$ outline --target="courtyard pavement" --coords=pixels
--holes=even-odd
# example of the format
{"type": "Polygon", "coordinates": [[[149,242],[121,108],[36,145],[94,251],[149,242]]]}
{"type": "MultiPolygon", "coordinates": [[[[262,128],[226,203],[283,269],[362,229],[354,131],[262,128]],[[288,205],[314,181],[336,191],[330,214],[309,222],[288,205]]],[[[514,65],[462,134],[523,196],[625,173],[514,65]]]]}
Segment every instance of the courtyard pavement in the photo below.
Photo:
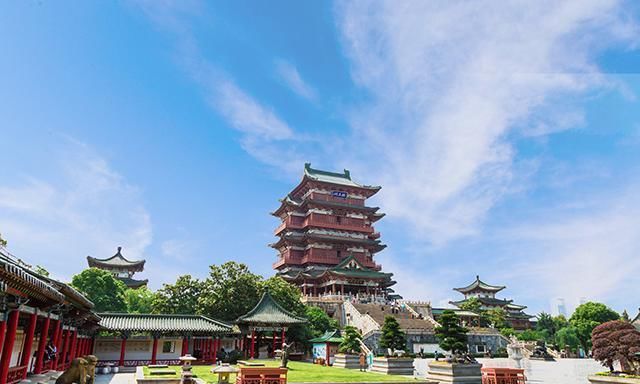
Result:
{"type": "Polygon", "coordinates": [[[116,374],[107,374],[105,375],[101,374],[97,374],[96,377],[95,384],[135,384],[135,373],[118,373],[116,374]]]}
{"type": "MultiPolygon", "coordinates": [[[[606,371],[604,367],[597,362],[591,359],[559,359],[554,362],[550,362],[531,360],[524,360],[522,365],[525,370],[525,375],[527,378],[527,383],[536,384],[590,384],[586,377],[597,372],[606,371]]],[[[506,358],[496,358],[494,359],[478,359],[478,361],[487,367],[515,367],[514,361],[506,358]]],[[[415,359],[415,366],[419,377],[424,377],[426,375],[427,363],[433,360],[427,359],[415,359]]]]}

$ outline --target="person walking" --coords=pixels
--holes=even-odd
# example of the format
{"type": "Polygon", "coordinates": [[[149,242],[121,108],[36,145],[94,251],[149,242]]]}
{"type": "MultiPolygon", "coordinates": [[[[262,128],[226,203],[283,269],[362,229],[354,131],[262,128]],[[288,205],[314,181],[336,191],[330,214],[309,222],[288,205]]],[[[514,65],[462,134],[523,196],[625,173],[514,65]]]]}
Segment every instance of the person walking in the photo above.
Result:
{"type": "Polygon", "coordinates": [[[361,351],[359,355],[359,359],[360,371],[366,371],[366,353],[365,355],[364,351],[361,351]]]}

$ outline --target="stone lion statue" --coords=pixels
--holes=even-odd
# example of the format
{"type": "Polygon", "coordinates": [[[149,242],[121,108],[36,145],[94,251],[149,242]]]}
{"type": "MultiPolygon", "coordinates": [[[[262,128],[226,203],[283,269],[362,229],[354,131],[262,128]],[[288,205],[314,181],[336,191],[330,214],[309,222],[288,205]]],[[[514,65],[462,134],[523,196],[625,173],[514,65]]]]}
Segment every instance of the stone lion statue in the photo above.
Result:
{"type": "Polygon", "coordinates": [[[76,358],[72,360],[70,365],[68,369],[64,371],[64,373],[57,378],[55,384],[70,384],[74,383],[81,384],[87,384],[87,371],[88,361],[83,358],[76,358]]]}

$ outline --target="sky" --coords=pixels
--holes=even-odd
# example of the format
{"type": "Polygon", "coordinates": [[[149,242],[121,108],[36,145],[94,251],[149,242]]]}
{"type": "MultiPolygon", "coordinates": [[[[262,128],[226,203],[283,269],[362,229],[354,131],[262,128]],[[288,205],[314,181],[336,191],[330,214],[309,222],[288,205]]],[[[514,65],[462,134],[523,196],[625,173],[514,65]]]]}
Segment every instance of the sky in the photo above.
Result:
{"type": "Polygon", "coordinates": [[[394,274],[400,295],[442,306],[460,297],[451,288],[468,285],[478,275],[488,283],[509,287],[500,296],[528,306],[528,313],[550,312],[555,298],[564,297],[570,310],[583,299],[599,301],[634,315],[639,307],[640,240],[640,2],[619,0],[549,1],[373,1],[343,2],[255,1],[211,2],[182,0],[56,2],[36,1],[5,2],[0,8],[0,231],[9,244],[8,250],[30,264],[44,266],[56,277],[66,281],[86,267],[86,256],[110,257],[120,245],[126,258],[148,260],[143,274],[153,290],[183,274],[206,277],[209,265],[232,260],[247,263],[253,271],[270,277],[277,252],[268,247],[279,221],[269,214],[300,180],[305,161],[325,171],[349,169],[355,181],[383,188],[370,202],[388,215],[375,225],[388,247],[375,258],[394,274]]]}

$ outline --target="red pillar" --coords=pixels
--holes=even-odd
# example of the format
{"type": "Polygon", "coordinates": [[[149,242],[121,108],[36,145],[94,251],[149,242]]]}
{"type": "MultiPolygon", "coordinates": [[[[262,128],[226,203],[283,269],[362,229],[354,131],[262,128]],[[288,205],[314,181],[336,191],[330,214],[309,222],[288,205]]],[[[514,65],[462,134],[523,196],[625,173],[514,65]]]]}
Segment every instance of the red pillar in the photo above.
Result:
{"type": "Polygon", "coordinates": [[[213,344],[213,355],[212,359],[214,364],[216,363],[217,359],[217,353],[219,345],[218,346],[219,341],[220,340],[216,338],[212,340],[213,344]]]}
{"type": "Polygon", "coordinates": [[[68,349],[69,343],[69,336],[71,331],[69,330],[64,330],[64,328],[63,328],[61,337],[62,347],[60,353],[59,361],[58,365],[62,367],[64,370],[64,368],[66,364],[66,357],[68,349]]]}
{"type": "Polygon", "coordinates": [[[4,321],[0,321],[0,355],[3,348],[2,347],[4,344],[6,329],[7,325],[6,321],[2,320],[4,321]]]}
{"type": "Polygon", "coordinates": [[[284,349],[285,339],[285,328],[282,328],[281,333],[281,345],[282,349],[284,349]]]}
{"type": "Polygon", "coordinates": [[[16,335],[19,315],[19,311],[15,310],[9,313],[8,317],[5,341],[3,344],[3,348],[2,353],[0,359],[0,384],[6,384],[8,375],[9,368],[12,352],[15,342],[16,335]]]}
{"type": "Polygon", "coordinates": [[[24,336],[24,340],[20,366],[28,366],[22,378],[25,379],[30,367],[31,355],[32,346],[37,322],[37,314],[34,313],[29,316],[29,322],[24,336]]]}
{"type": "MultiPolygon", "coordinates": [[[[255,355],[255,328],[254,330],[253,328],[251,337],[250,354],[250,359],[253,359],[255,355]]],[[[0,383],[0,384],[4,384],[5,383],[0,383]]]]}
{"type": "Polygon", "coordinates": [[[119,361],[119,366],[124,366],[125,362],[125,358],[126,342],[127,339],[126,336],[123,336],[121,340],[121,347],[119,361]]]}
{"type": "Polygon", "coordinates": [[[41,328],[38,346],[35,364],[34,367],[34,373],[39,374],[43,371],[43,362],[44,354],[47,343],[48,334],[49,332],[50,318],[47,317],[43,319],[42,327],[41,328]]]}
{"type": "Polygon", "coordinates": [[[188,352],[188,337],[184,335],[182,345],[182,349],[181,356],[183,356],[187,354],[188,352]]]}
{"type": "Polygon", "coordinates": [[[154,334],[153,339],[152,353],[151,360],[151,364],[156,364],[157,356],[158,340],[158,336],[154,334]]]}
{"type": "Polygon", "coordinates": [[[273,337],[272,344],[272,351],[273,356],[275,356],[276,344],[277,332],[274,330],[272,334],[272,339],[273,337]]]}
{"type": "Polygon", "coordinates": [[[71,336],[71,343],[69,355],[69,359],[70,361],[77,357],[76,355],[77,351],[78,343],[77,330],[73,330],[71,336]]]}
{"type": "Polygon", "coordinates": [[[328,366],[330,365],[330,345],[327,341],[326,346],[326,352],[325,361],[325,365],[328,366]]]}
{"type": "Polygon", "coordinates": [[[51,364],[51,369],[55,370],[57,367],[59,357],[61,349],[61,345],[60,341],[61,335],[61,320],[53,320],[53,330],[52,341],[55,347],[57,352],[51,364]]]}

